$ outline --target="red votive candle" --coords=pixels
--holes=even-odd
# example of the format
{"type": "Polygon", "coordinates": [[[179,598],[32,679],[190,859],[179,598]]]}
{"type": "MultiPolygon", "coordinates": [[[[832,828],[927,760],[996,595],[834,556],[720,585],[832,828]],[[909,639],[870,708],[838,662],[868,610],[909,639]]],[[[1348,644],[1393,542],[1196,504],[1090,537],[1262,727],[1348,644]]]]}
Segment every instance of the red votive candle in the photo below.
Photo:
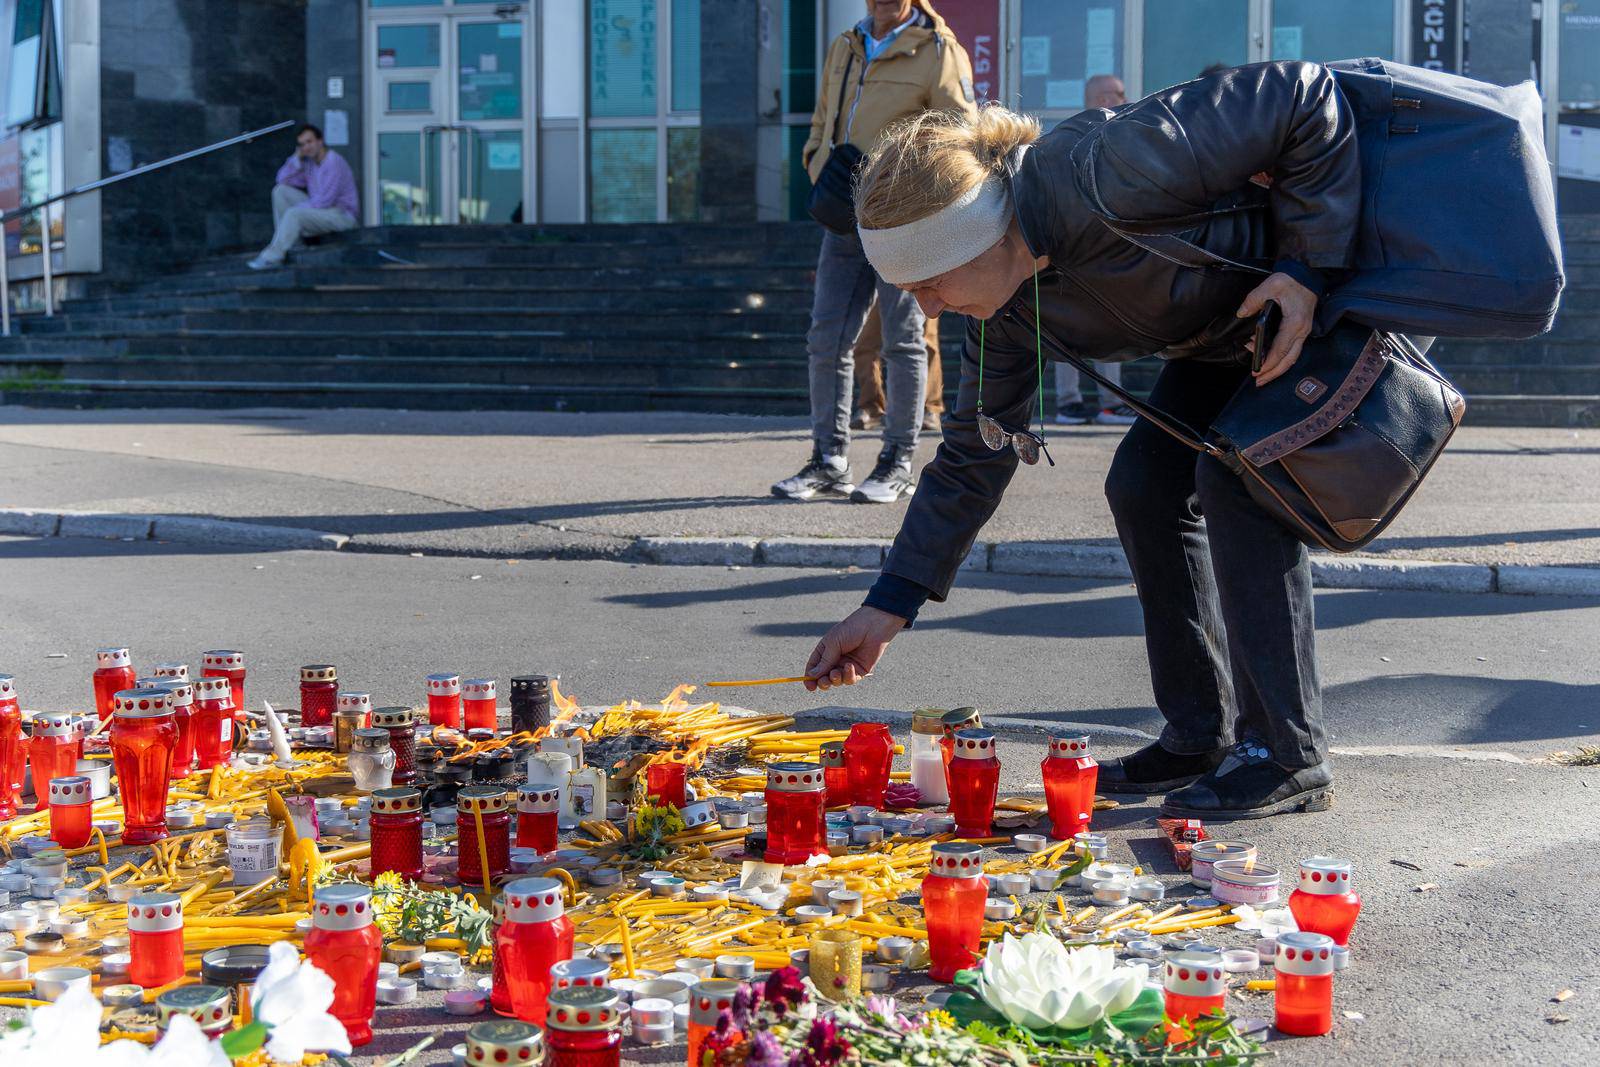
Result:
{"type": "Polygon", "coordinates": [[[495,682],[491,679],[470,679],[463,683],[461,700],[465,729],[470,730],[477,729],[496,730],[498,723],[495,682]]]}
{"type": "Polygon", "coordinates": [[[97,668],[92,675],[96,709],[99,719],[103,721],[112,715],[115,693],[133,689],[137,675],[131,663],[131,653],[127,647],[110,647],[96,650],[97,668]]]}
{"type": "Polygon", "coordinates": [[[182,978],[185,972],[183,920],[181,898],[178,894],[159,892],[138,893],[129,900],[127,920],[130,960],[127,981],[148,989],[155,989],[182,978]]]}
{"type": "Polygon", "coordinates": [[[230,695],[231,683],[226,677],[200,678],[192,683],[193,695],[192,725],[197,769],[205,770],[231,759],[233,740],[233,721],[230,695]]]}
{"type": "Polygon", "coordinates": [[[950,983],[958,971],[973,966],[979,953],[988,887],[982,868],[981,847],[967,842],[940,842],[933,845],[930,872],[922,881],[922,895],[928,933],[930,963],[929,976],[934,981],[950,983]]]}
{"type": "Polygon", "coordinates": [[[421,791],[413,787],[393,787],[374,791],[372,795],[370,823],[371,836],[370,871],[372,877],[392,871],[413,882],[421,881],[423,870],[422,830],[423,819],[421,791]]]}
{"type": "Polygon", "coordinates": [[[970,729],[957,732],[954,741],[954,755],[950,765],[951,802],[950,807],[956,821],[955,833],[960,837],[990,837],[994,809],[997,797],[1000,768],[993,733],[986,730],[970,729]]]}
{"type": "Polygon", "coordinates": [[[1226,987],[1221,957],[1216,953],[1185,951],[1168,958],[1164,965],[1164,1002],[1166,1015],[1175,1028],[1169,1031],[1169,1037],[1183,1033],[1181,1025],[1208,1014],[1222,1012],[1226,987]]]}
{"type": "Polygon", "coordinates": [[[335,708],[338,685],[336,667],[332,665],[316,664],[301,666],[300,671],[300,719],[302,727],[331,726],[335,708]]]}
{"type": "Polygon", "coordinates": [[[411,784],[417,777],[414,722],[415,718],[413,708],[401,706],[373,708],[369,716],[372,728],[385,730],[389,734],[391,750],[395,753],[396,761],[392,779],[397,784],[411,784]]]}
{"type": "Polygon", "coordinates": [[[231,650],[211,650],[202,653],[202,677],[224,677],[230,681],[231,711],[236,713],[245,706],[244,687],[246,674],[244,656],[242,652],[231,650]]]}
{"type": "Polygon", "coordinates": [[[371,1020],[375,1010],[376,985],[382,946],[382,934],[373,922],[371,887],[354,883],[341,883],[317,889],[313,895],[312,928],[305,936],[304,951],[307,959],[329,975],[334,981],[335,989],[330,1013],[343,1024],[353,1047],[365,1046],[372,1040],[371,1020]]]}
{"type": "Polygon", "coordinates": [[[36,811],[43,811],[49,806],[47,783],[58,777],[75,775],[79,744],[76,728],[71,714],[60,712],[35,712],[30,719],[30,737],[27,742],[28,760],[36,798],[36,811]]]}
{"type": "Polygon", "coordinates": [[[452,673],[434,673],[425,678],[428,695],[429,723],[433,726],[443,726],[458,730],[462,728],[461,692],[462,686],[460,675],[452,673]]]}
{"type": "Polygon", "coordinates": [[[165,814],[173,754],[177,740],[177,729],[167,689],[146,688],[121,691],[115,695],[113,717],[110,729],[110,746],[125,818],[122,840],[124,845],[147,844],[168,837],[165,814]]]}
{"type": "Polygon", "coordinates": [[[1299,931],[1279,934],[1276,940],[1275,967],[1275,1027],[1282,1033],[1297,1036],[1317,1036],[1329,1033],[1332,1027],[1332,987],[1335,964],[1333,957],[1334,940],[1326,935],[1299,931]]]}
{"type": "Polygon", "coordinates": [[[90,781],[86,776],[70,775],[51,779],[48,784],[51,836],[63,850],[83,848],[89,841],[92,831],[92,794],[90,781]]]}
{"type": "Polygon", "coordinates": [[[848,806],[851,802],[851,793],[847,760],[843,741],[824,742],[820,747],[820,763],[824,774],[826,803],[828,807],[848,806]]]}
{"type": "Polygon", "coordinates": [[[536,1026],[513,1019],[494,1019],[475,1024],[465,1033],[466,1063],[472,1067],[499,1067],[503,1065],[536,1065],[545,1063],[543,1032],[536,1026]]]}
{"type": "MultiPolygon", "coordinates": [[[[523,878],[510,882],[502,892],[504,919],[495,936],[491,1002],[497,1011],[540,1026],[546,1025],[546,1015],[553,982],[551,969],[556,963],[572,958],[575,928],[565,913],[562,883],[550,878],[523,878]]],[[[558,992],[594,992],[593,987],[574,988],[558,992]]]]}
{"type": "Polygon", "coordinates": [[[1300,930],[1329,936],[1337,945],[1346,946],[1361,909],[1361,899],[1351,888],[1350,881],[1352,866],[1349,861],[1327,857],[1315,856],[1303,860],[1300,865],[1299,886],[1289,897],[1288,905],[1300,930]]]}
{"type": "Polygon", "coordinates": [[[558,787],[526,784],[519,787],[517,802],[517,823],[516,846],[526,848],[532,848],[542,854],[554,851],[558,846],[558,820],[560,792],[558,787]]]}
{"type": "Polygon", "coordinates": [[[686,765],[670,756],[661,756],[647,766],[646,775],[647,799],[654,805],[666,805],[681,809],[686,805],[686,765]]]}
{"type": "Polygon", "coordinates": [[[481,885],[485,880],[485,865],[490,880],[503,876],[509,871],[510,808],[508,792],[501,786],[481,784],[464,787],[457,795],[457,877],[463,885],[481,885]],[[484,845],[488,853],[480,858],[477,824],[480,818],[482,824],[484,845]]]}
{"type": "MultiPolygon", "coordinates": [[[[702,1067],[708,1038],[715,1030],[722,1012],[731,1012],[733,1000],[743,986],[739,981],[725,979],[711,979],[700,982],[690,990],[690,1007],[687,1037],[687,1067],[702,1067]]],[[[743,1033],[731,1026],[726,1035],[735,1043],[742,1041],[743,1033]]]]}
{"type": "Polygon", "coordinates": [[[867,722],[853,724],[844,745],[851,788],[851,803],[882,810],[891,769],[894,744],[887,724],[867,722]]]}
{"type": "Polygon", "coordinates": [[[826,807],[824,772],[820,765],[797,762],[783,762],[769,765],[764,799],[767,806],[767,844],[764,858],[766,862],[785,865],[804,864],[816,855],[828,856],[825,837],[826,807]]]}
{"type": "Polygon", "coordinates": [[[355,691],[338,691],[335,700],[335,713],[342,718],[348,717],[354,720],[354,729],[363,729],[368,727],[372,706],[370,693],[355,691]]]}
{"type": "Polygon", "coordinates": [[[171,774],[172,779],[184,778],[194,767],[197,739],[195,726],[196,718],[194,706],[194,685],[186,679],[175,676],[163,677],[158,687],[169,691],[177,732],[177,741],[174,751],[171,774]]]}
{"type": "Polygon", "coordinates": [[[9,820],[17,815],[21,784],[26,760],[26,743],[22,733],[22,715],[17,697],[14,676],[0,674],[0,820],[9,820]]]}
{"type": "Polygon", "coordinates": [[[1048,812],[1052,827],[1052,838],[1066,840],[1090,828],[1099,765],[1089,754],[1089,738],[1085,735],[1051,738],[1049,754],[1041,765],[1048,812]]]}
{"type": "Polygon", "coordinates": [[[557,991],[551,995],[546,1032],[547,1057],[545,1067],[619,1067],[621,1040],[621,995],[612,988],[574,987],[557,991]]]}
{"type": "Polygon", "coordinates": [[[941,720],[942,737],[939,742],[944,764],[947,796],[950,792],[949,767],[953,757],[955,735],[959,730],[982,727],[981,716],[976,708],[964,707],[945,713],[941,720]]]}

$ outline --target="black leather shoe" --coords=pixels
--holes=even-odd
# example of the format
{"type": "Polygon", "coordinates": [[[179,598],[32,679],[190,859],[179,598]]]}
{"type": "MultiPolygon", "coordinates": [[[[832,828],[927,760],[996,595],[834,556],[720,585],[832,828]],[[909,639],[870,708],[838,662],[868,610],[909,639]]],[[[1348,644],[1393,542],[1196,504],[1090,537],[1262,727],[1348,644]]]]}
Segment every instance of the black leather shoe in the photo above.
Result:
{"type": "Polygon", "coordinates": [[[1166,796],[1161,809],[1164,816],[1215,821],[1254,819],[1292,811],[1323,811],[1333,807],[1332,772],[1326,763],[1291,770],[1276,763],[1263,742],[1248,739],[1236,745],[1215,769],[1189,785],[1166,796]]]}
{"type": "Polygon", "coordinates": [[[1229,750],[1225,748],[1198,754],[1177,754],[1164,749],[1159,742],[1154,742],[1127,756],[1106,760],[1100,764],[1096,788],[1098,792],[1107,793],[1145,795],[1170,791],[1189,784],[1217,766],[1229,750]]]}

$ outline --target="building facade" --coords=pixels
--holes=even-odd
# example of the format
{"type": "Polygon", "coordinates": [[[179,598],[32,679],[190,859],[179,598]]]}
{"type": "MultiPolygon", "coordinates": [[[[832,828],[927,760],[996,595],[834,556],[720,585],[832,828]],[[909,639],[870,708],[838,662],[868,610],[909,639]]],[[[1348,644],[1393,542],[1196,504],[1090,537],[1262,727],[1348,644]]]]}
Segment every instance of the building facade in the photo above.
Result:
{"type": "MultiPolygon", "coordinates": [[[[0,0],[0,23],[12,45],[3,55],[4,131],[0,136],[0,209],[11,210],[72,187],[286,118],[315,121],[358,175],[365,225],[694,222],[803,218],[807,185],[798,157],[807,136],[821,59],[830,40],[863,17],[863,0],[0,0]]],[[[1131,98],[1192,77],[1206,66],[1279,58],[1328,59],[1377,54],[1506,83],[1534,76],[1546,90],[1549,142],[1563,213],[1600,212],[1600,0],[1528,5],[1527,0],[984,0],[934,0],[972,56],[977,95],[1057,121],[1082,108],[1084,83],[1095,74],[1119,75],[1131,98]]],[[[271,227],[267,187],[293,139],[285,133],[191,163],[12,220],[4,234],[14,309],[32,310],[42,302],[46,231],[56,287],[93,273],[136,274],[152,263],[265,241],[271,227]]]]}

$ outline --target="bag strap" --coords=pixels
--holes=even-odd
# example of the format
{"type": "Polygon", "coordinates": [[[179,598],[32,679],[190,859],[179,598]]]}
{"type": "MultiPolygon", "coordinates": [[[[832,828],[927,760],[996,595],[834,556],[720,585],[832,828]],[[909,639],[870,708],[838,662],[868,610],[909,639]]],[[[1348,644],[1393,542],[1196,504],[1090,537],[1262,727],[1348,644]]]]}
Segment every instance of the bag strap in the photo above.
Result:
{"type": "MultiPolygon", "coordinates": [[[[846,68],[841,82],[839,94],[835,101],[828,127],[828,146],[830,153],[837,145],[838,123],[843,111],[842,104],[843,97],[849,88],[850,74],[853,68],[854,58],[854,53],[852,49],[848,54],[846,68]]],[[[848,140],[848,131],[845,139],[848,140]]]]}
{"type": "Polygon", "coordinates": [[[1090,363],[1072,352],[1025,307],[1019,304],[1014,311],[1028,326],[1033,326],[1044,344],[1101,387],[1116,395],[1134,411],[1193,451],[1220,459],[1227,454],[1182,420],[1140,400],[1095,370],[1090,363]]]}

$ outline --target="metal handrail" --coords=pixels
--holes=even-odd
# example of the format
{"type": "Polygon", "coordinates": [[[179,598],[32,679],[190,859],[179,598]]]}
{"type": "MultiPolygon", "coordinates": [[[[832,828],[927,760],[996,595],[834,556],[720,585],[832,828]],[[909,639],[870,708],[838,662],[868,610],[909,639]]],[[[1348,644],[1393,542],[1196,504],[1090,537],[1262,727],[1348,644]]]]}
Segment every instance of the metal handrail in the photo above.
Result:
{"type": "Polygon", "coordinates": [[[51,206],[59,202],[222,149],[246,142],[294,125],[295,120],[284,120],[277,123],[238,135],[201,148],[188,151],[114,175],[88,182],[37,202],[0,213],[0,335],[10,336],[9,275],[4,226],[13,219],[42,210],[41,231],[41,249],[46,317],[54,317],[53,284],[53,252],[50,233],[51,206]]]}

